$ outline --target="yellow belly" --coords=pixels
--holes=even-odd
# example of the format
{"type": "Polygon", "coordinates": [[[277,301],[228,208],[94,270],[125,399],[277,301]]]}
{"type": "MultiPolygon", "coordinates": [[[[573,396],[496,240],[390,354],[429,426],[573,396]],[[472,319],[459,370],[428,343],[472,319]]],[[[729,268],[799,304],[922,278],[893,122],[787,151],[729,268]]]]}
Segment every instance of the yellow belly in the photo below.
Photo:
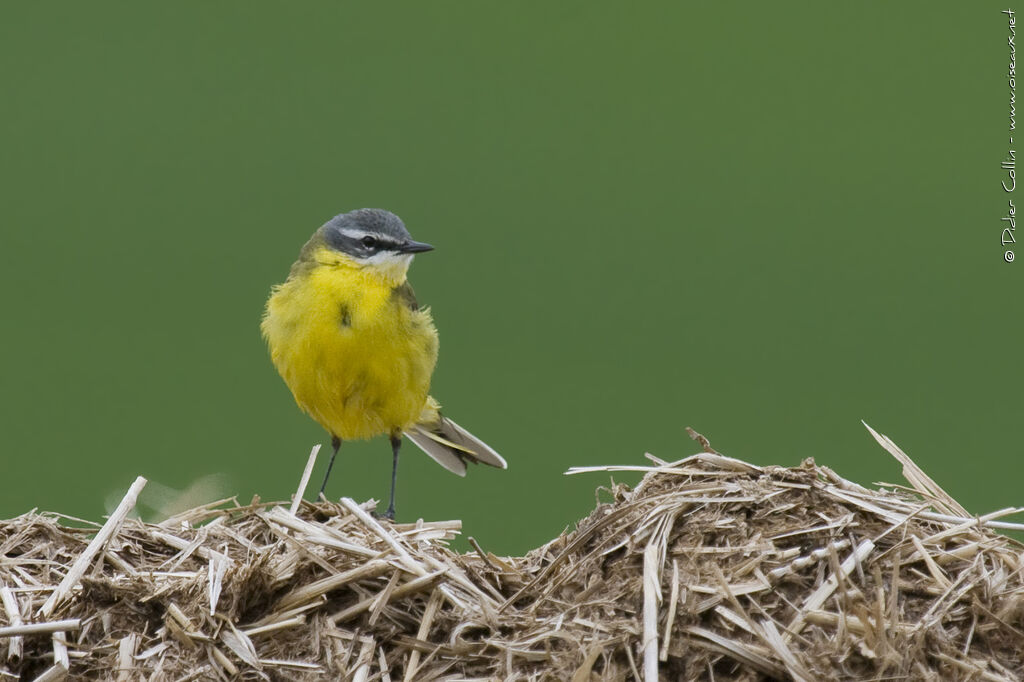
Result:
{"type": "Polygon", "coordinates": [[[270,347],[272,360],[292,392],[298,405],[333,435],[345,440],[369,438],[403,429],[417,422],[427,403],[430,380],[437,358],[437,334],[427,310],[411,310],[386,282],[355,269],[333,265],[319,265],[277,287],[268,302],[262,329],[270,347]]]}

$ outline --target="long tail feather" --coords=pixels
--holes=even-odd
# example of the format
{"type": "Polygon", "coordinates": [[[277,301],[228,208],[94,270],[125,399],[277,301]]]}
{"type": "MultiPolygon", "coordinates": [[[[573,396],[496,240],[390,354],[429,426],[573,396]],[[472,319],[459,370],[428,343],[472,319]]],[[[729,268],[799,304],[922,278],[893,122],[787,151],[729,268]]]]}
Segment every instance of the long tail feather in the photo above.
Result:
{"type": "Polygon", "coordinates": [[[405,432],[407,437],[428,455],[448,470],[465,477],[468,462],[481,463],[503,469],[507,469],[507,463],[496,451],[448,418],[440,416],[438,421],[430,424],[418,424],[405,432]]]}

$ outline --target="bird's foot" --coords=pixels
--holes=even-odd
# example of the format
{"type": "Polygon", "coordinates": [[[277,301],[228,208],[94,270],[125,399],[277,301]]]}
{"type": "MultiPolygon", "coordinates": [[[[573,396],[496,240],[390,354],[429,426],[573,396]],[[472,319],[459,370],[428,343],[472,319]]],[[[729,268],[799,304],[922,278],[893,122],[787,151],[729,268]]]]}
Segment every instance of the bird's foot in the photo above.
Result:
{"type": "Polygon", "coordinates": [[[380,519],[386,519],[390,521],[394,521],[395,517],[395,509],[392,504],[384,513],[373,512],[372,514],[375,518],[380,519]]]}

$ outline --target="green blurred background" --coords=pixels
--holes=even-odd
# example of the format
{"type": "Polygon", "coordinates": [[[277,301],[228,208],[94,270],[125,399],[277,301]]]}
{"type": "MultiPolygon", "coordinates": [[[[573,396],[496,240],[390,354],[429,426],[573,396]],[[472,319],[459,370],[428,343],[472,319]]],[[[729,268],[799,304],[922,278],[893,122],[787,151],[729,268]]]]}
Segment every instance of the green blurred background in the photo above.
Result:
{"type": "MultiPolygon", "coordinates": [[[[257,327],[264,302],[313,230],[336,213],[363,206],[389,207],[437,251],[416,259],[411,276],[421,301],[431,305],[443,340],[433,390],[456,420],[493,444],[511,462],[508,472],[479,468],[459,480],[408,446],[399,481],[399,520],[455,518],[490,551],[518,554],[544,542],[588,512],[608,474],[562,477],[571,465],[643,464],[645,450],[670,460],[696,452],[683,427],[692,425],[726,455],[793,466],[809,455],[855,481],[899,480],[899,468],[860,425],[860,418],[890,436],[975,514],[1024,502],[1016,430],[1020,413],[1021,263],[1005,264],[999,235],[1007,202],[999,164],[1008,150],[1007,21],[994,3],[615,3],[541,3],[6,3],[0,13],[2,242],[1,517],[38,507],[96,519],[139,473],[175,489],[218,474],[209,491],[284,500],[294,491],[310,447],[327,436],[298,410],[270,363],[257,327]]],[[[346,445],[330,492],[386,500],[390,456],[382,440],[346,445]]]]}

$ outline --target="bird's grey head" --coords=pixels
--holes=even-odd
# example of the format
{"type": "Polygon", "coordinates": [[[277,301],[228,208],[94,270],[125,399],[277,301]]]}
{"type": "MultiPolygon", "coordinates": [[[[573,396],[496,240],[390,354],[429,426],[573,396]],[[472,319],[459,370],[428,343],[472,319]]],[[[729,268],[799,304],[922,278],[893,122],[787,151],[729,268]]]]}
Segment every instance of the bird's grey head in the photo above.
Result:
{"type": "Polygon", "coordinates": [[[373,264],[399,257],[407,263],[413,254],[433,250],[431,245],[414,241],[400,218],[391,212],[382,209],[364,208],[335,216],[320,229],[328,247],[346,254],[363,263],[373,264]]]}

